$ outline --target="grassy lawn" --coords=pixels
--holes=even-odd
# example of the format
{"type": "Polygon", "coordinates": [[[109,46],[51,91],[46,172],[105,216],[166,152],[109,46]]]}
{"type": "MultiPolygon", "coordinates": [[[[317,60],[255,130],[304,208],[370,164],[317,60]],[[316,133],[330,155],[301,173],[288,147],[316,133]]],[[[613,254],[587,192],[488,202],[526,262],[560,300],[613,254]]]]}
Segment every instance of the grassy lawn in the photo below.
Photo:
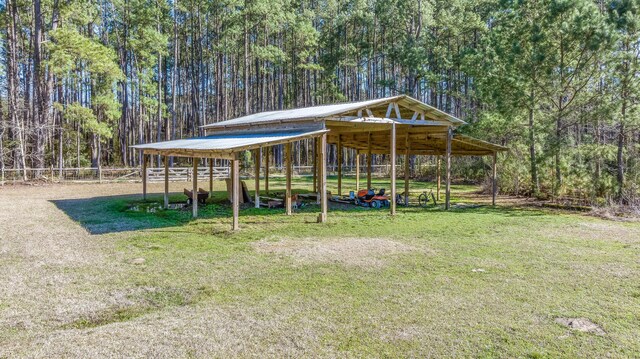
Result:
{"type": "MultiPolygon", "coordinates": [[[[190,343],[173,343],[179,356],[264,356],[447,357],[632,357],[640,354],[640,224],[612,222],[582,215],[503,206],[459,206],[448,212],[440,208],[399,207],[397,217],[388,216],[388,210],[343,207],[330,210],[327,224],[315,224],[318,207],[311,204],[288,218],[281,209],[242,209],[240,219],[241,231],[230,232],[230,208],[217,202],[200,209],[200,218],[192,221],[189,210],[172,210],[146,214],[126,210],[140,196],[106,197],[89,200],[56,201],[56,206],[96,236],[106,236],[114,245],[113,260],[120,262],[118,275],[105,276],[98,267],[77,269],[92,278],[91,284],[77,283],[78,292],[96,287],[116,289],[128,288],[127,303],[73,318],[55,329],[92,333],[100,328],[181,315],[187,310],[202,315],[185,326],[206,334],[216,320],[222,322],[226,334],[207,334],[208,341],[239,341],[233,348],[222,345],[207,349],[190,343]],[[556,322],[557,318],[585,318],[601,327],[602,333],[581,332],[556,322]],[[218,313],[214,320],[206,316],[218,313]]],[[[454,186],[453,203],[469,202],[465,195],[477,190],[472,186],[454,186]]],[[[299,193],[311,188],[309,179],[297,178],[293,184],[299,193]]],[[[434,184],[411,182],[413,197],[434,184]]],[[[283,180],[271,180],[271,190],[283,191],[283,180]]],[[[215,183],[216,199],[224,198],[223,183],[215,183]]],[[[150,201],[161,201],[161,194],[151,194],[150,201]]],[[[344,185],[345,192],[354,185],[349,178],[344,185]]],[[[388,183],[376,180],[375,187],[384,188],[388,183]]],[[[174,194],[171,201],[184,200],[184,196],[174,194]]],[[[156,330],[169,330],[157,324],[156,330]]]]}

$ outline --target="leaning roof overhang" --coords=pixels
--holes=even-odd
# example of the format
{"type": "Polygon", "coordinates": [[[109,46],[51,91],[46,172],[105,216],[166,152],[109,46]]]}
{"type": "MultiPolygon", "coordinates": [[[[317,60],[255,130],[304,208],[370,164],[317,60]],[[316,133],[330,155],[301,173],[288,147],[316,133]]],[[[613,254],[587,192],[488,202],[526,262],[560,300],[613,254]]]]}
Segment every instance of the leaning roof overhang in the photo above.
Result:
{"type": "Polygon", "coordinates": [[[388,115],[388,104],[396,103],[402,118],[413,118],[415,124],[420,125],[415,121],[417,116],[421,119],[442,122],[455,127],[466,123],[453,116],[406,95],[395,96],[366,101],[318,106],[275,111],[263,112],[201,126],[205,129],[218,129],[248,126],[278,124],[289,122],[304,122],[327,119],[335,119],[352,120],[356,118],[370,117],[381,118],[390,117],[396,120],[397,116],[395,109],[388,115]]]}
{"type": "Polygon", "coordinates": [[[472,148],[481,149],[496,152],[508,151],[507,147],[499,145],[472,137],[465,135],[459,134],[455,134],[453,138],[453,142],[454,141],[460,142],[472,148]]]}
{"type": "Polygon", "coordinates": [[[158,154],[172,156],[177,156],[190,157],[197,156],[205,158],[228,158],[233,157],[233,153],[248,150],[256,149],[265,146],[270,146],[292,142],[319,136],[328,131],[323,129],[311,129],[305,130],[252,133],[241,132],[237,133],[220,134],[176,140],[144,144],[139,144],[130,147],[142,150],[148,154],[158,154]]]}

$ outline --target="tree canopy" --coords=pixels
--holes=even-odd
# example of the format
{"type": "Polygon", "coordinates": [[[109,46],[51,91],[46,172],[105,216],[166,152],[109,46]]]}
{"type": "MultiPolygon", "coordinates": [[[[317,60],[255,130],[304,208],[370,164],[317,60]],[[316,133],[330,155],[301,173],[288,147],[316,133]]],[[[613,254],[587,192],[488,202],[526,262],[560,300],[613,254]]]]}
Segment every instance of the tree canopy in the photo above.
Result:
{"type": "MultiPolygon", "coordinates": [[[[640,0],[447,0],[231,0],[209,1],[187,0],[6,0],[0,4],[0,38],[2,49],[0,72],[0,166],[11,169],[97,165],[138,166],[140,157],[127,147],[133,144],[202,134],[199,125],[261,111],[408,94],[471,123],[461,130],[512,148],[501,160],[504,167],[499,186],[505,192],[543,196],[581,195],[596,200],[628,201],[638,196],[640,133],[638,127],[640,0]]],[[[463,159],[455,168],[458,173],[481,181],[489,165],[484,159],[463,159]]],[[[313,150],[305,143],[296,145],[296,161],[305,162],[313,150]]]]}

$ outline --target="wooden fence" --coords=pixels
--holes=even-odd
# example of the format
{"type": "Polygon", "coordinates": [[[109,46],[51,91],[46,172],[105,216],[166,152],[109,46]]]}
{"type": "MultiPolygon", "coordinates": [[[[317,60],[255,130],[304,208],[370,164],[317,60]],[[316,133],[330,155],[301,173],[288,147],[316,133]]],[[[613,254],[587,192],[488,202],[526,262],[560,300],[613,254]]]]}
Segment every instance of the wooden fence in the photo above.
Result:
{"type": "MultiPolygon", "coordinates": [[[[21,181],[25,178],[31,180],[37,179],[46,181],[61,182],[130,182],[141,181],[141,171],[140,167],[116,168],[88,167],[78,168],[59,168],[52,167],[48,168],[8,169],[0,169],[0,183],[21,181]]],[[[169,180],[173,182],[187,182],[193,180],[193,167],[174,167],[169,169],[169,180]]],[[[147,172],[149,182],[164,182],[164,167],[148,167],[147,172]]],[[[215,166],[213,170],[213,178],[219,180],[229,177],[229,166],[215,166]]],[[[293,174],[297,176],[313,175],[313,166],[293,166],[293,174]]],[[[372,166],[372,174],[377,177],[389,175],[390,165],[376,165],[372,166]]],[[[203,166],[198,169],[197,179],[207,181],[209,178],[209,166],[203,166]]],[[[284,176],[284,166],[271,166],[270,171],[270,176],[284,176]]],[[[343,175],[355,175],[355,166],[344,165],[343,170],[343,175]]],[[[253,171],[250,167],[242,171],[240,175],[249,177],[253,175],[253,171]]],[[[335,174],[337,170],[337,166],[328,166],[328,175],[335,174]]],[[[361,166],[360,172],[362,177],[366,176],[366,166],[361,166]]],[[[403,167],[398,165],[397,170],[401,171],[403,167]]],[[[264,174],[264,168],[261,168],[261,173],[264,174]]]]}

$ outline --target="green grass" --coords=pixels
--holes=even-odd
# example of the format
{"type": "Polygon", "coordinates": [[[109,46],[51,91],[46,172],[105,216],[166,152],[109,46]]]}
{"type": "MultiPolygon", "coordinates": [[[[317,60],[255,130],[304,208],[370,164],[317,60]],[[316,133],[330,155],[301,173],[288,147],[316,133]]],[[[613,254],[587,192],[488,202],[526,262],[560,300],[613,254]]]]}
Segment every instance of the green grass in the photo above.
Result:
{"type": "MultiPolygon", "coordinates": [[[[106,197],[82,204],[56,203],[93,233],[114,233],[118,251],[126,258],[145,258],[144,265],[130,265],[130,271],[119,286],[160,288],[133,299],[142,305],[100,317],[95,321],[82,319],[73,327],[89,327],[136,318],[154,311],[187,306],[222,308],[259,315],[262,320],[277,320],[279,325],[251,338],[260,346],[271,346],[281,336],[295,335],[300,340],[318,344],[310,356],[334,353],[346,356],[396,357],[401,356],[492,357],[627,357],[640,355],[640,225],[605,221],[584,215],[519,208],[486,206],[456,209],[399,207],[397,217],[388,216],[388,211],[357,208],[330,211],[327,224],[315,224],[318,207],[311,205],[289,217],[282,210],[242,209],[239,233],[230,231],[230,207],[218,202],[227,195],[216,192],[214,203],[201,208],[199,220],[190,219],[190,211],[161,211],[157,213],[135,213],[126,209],[140,197],[106,197]],[[330,243],[358,238],[384,239],[405,245],[414,250],[378,255],[384,265],[370,266],[300,259],[285,253],[272,253],[255,250],[257,241],[330,243]],[[603,336],[569,330],[553,321],[558,317],[585,317],[600,325],[608,333],[603,336]]],[[[468,201],[460,196],[476,190],[473,186],[453,186],[453,202],[468,201]]],[[[310,189],[310,179],[298,178],[293,182],[298,193],[310,189]]],[[[411,182],[413,196],[434,184],[411,182]]],[[[283,191],[282,179],[271,180],[272,190],[283,191]]],[[[353,186],[352,179],[345,180],[344,192],[353,186]]],[[[162,195],[152,194],[149,200],[158,202],[162,195]]],[[[381,180],[374,183],[377,188],[389,185],[381,180]]],[[[176,194],[171,197],[175,202],[185,197],[176,194]]]]}

